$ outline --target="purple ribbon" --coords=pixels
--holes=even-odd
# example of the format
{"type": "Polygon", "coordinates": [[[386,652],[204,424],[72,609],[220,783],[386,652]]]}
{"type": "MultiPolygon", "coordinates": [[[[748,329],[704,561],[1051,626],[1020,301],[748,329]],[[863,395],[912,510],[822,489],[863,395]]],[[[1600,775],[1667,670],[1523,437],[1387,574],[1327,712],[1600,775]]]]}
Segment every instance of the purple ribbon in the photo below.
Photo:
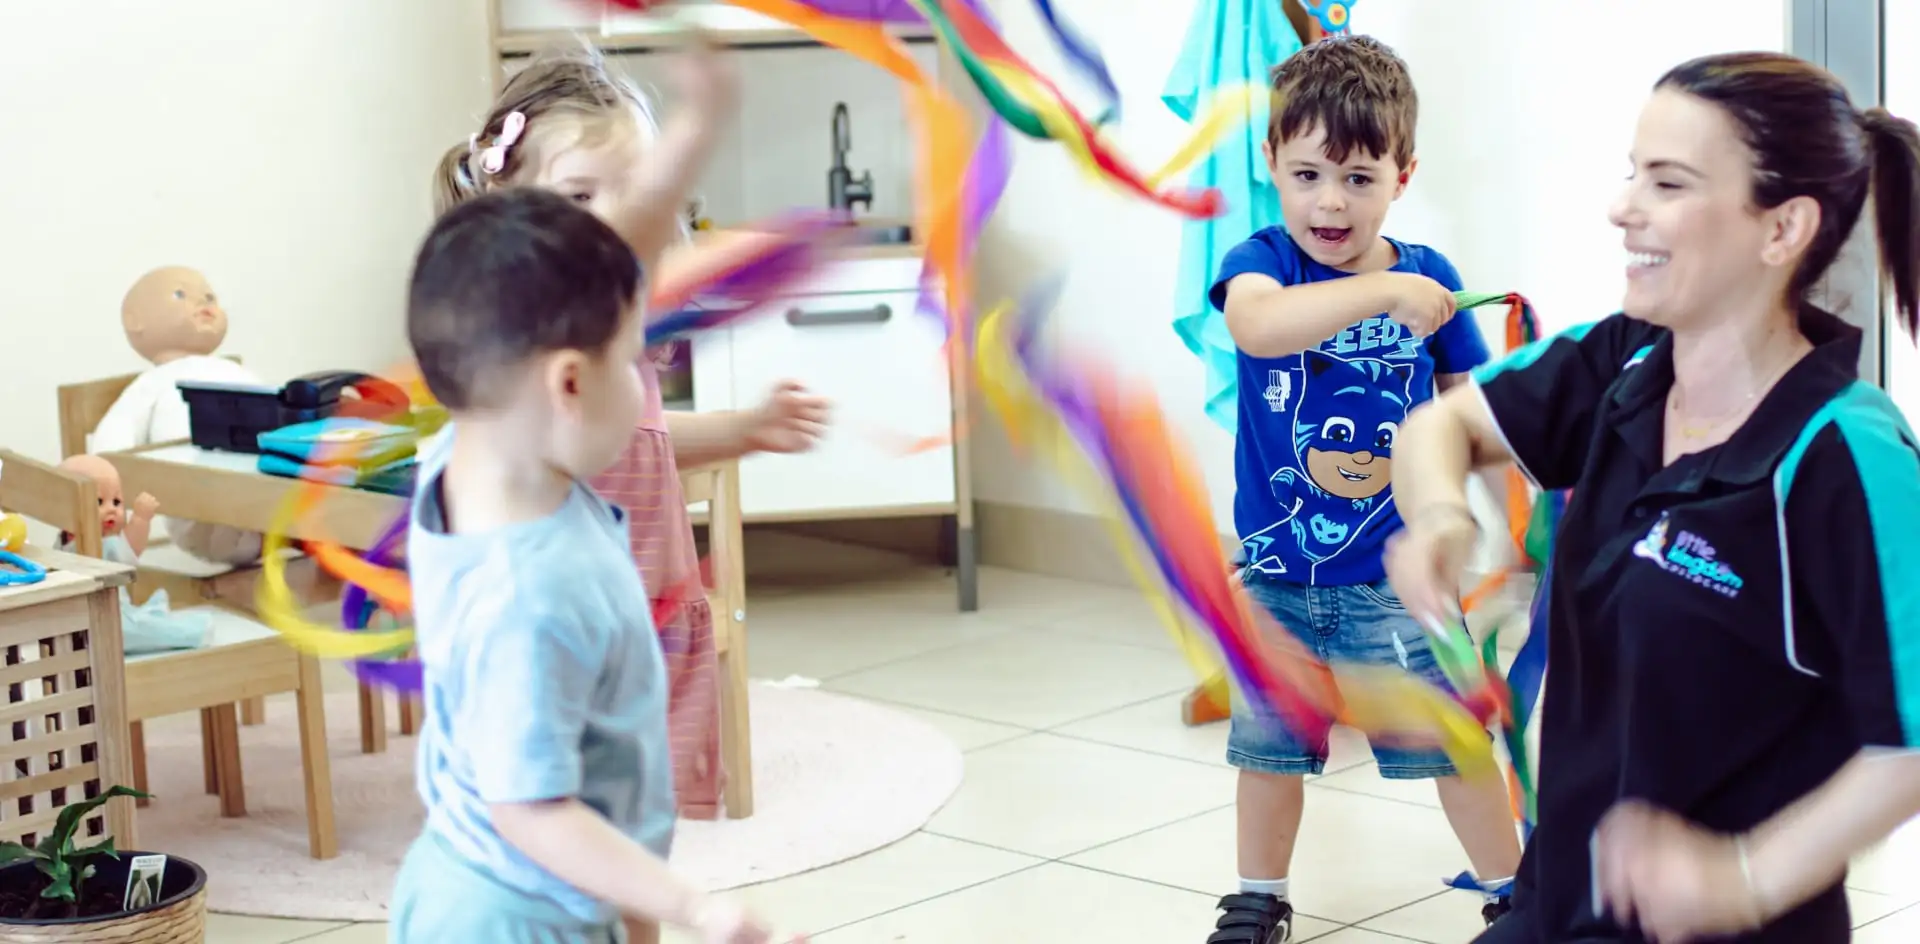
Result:
{"type": "MultiPolygon", "coordinates": [[[[353,660],[352,669],[362,683],[409,693],[419,692],[424,688],[423,667],[416,658],[401,658],[392,660],[353,660]]],[[[342,626],[350,630],[364,630],[376,608],[366,589],[349,581],[344,585],[342,596],[342,626]]],[[[406,534],[409,516],[401,515],[383,532],[367,555],[368,562],[385,567],[399,567],[398,546],[406,534]]]]}

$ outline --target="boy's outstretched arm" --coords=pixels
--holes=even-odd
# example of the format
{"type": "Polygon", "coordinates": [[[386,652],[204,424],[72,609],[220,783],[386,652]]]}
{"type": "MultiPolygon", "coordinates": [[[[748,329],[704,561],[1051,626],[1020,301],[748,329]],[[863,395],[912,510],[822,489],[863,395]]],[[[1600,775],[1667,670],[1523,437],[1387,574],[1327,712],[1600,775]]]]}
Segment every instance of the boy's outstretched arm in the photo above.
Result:
{"type": "Polygon", "coordinates": [[[1267,275],[1250,272],[1237,275],[1228,283],[1224,311],[1227,327],[1238,348],[1254,357],[1272,358],[1296,354],[1322,343],[1345,329],[1384,312],[1420,337],[1432,334],[1452,316],[1454,310],[1452,293],[1433,279],[1412,273],[1384,271],[1287,286],[1267,275]]]}

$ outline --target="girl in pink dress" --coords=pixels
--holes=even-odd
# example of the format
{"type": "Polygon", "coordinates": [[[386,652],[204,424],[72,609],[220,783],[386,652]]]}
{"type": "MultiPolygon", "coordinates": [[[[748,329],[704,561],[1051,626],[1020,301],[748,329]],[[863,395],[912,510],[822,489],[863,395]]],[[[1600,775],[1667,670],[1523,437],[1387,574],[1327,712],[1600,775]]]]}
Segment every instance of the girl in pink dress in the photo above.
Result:
{"type": "MultiPolygon", "coordinates": [[[[597,52],[581,45],[538,55],[510,79],[478,132],[444,156],[437,176],[436,203],[440,212],[486,190],[511,186],[545,186],[582,203],[626,237],[639,256],[650,285],[659,282],[663,255],[687,242],[680,215],[723,127],[733,116],[735,81],[713,56],[689,57],[673,120],[657,131],[649,103],[631,84],[612,75],[597,52]]],[[[701,586],[698,557],[677,471],[761,451],[794,452],[810,448],[826,421],[826,404],[793,383],[780,384],[762,406],[750,411],[698,414],[663,410],[655,364],[645,357],[638,365],[646,400],[641,420],[619,462],[592,482],[605,498],[627,509],[633,555],[649,593],[685,601],[656,625],[668,664],[670,725],[679,811],[689,818],[716,818],[726,773],[720,762],[720,698],[714,619],[704,593],[679,591],[701,586]]]]}

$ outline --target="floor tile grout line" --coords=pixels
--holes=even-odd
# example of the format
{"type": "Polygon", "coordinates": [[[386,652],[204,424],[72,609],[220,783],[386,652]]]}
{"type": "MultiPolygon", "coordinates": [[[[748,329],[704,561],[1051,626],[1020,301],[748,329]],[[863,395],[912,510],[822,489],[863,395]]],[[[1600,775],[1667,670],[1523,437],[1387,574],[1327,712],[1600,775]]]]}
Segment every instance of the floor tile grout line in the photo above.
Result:
{"type": "Polygon", "coordinates": [[[832,681],[876,670],[893,667],[905,662],[953,651],[971,645],[1005,636],[1013,635],[1016,630],[1012,628],[1003,628],[997,631],[973,638],[939,646],[856,668],[822,675],[817,679],[823,688],[832,681]]]}
{"type": "Polygon", "coordinates": [[[1146,834],[1179,825],[1201,817],[1218,813],[1235,807],[1235,803],[1228,803],[1202,810],[1104,841],[1052,858],[1064,864],[1075,864],[1066,862],[1068,858],[1078,856],[1146,835],[1146,834]]]}
{"type": "Polygon", "coordinates": [[[1320,788],[1353,796],[1357,796],[1380,800],[1427,811],[1444,813],[1444,809],[1436,805],[1428,805],[1414,801],[1391,797],[1383,796],[1346,787],[1329,785],[1325,782],[1327,778],[1323,776],[1308,783],[1320,788]]]}
{"type": "MultiPolygon", "coordinates": [[[[1201,891],[1186,886],[1088,865],[1060,860],[1054,860],[1057,864],[1115,878],[1119,878],[1206,897],[1212,897],[1216,894],[1211,891],[1201,891]]],[[[1358,926],[1333,919],[1304,912],[1296,912],[1297,916],[1338,926],[1335,930],[1358,926]]]]}
{"type": "Polygon", "coordinates": [[[306,935],[285,940],[282,944],[299,944],[299,942],[315,940],[321,936],[363,924],[383,924],[387,922],[347,922],[306,935]]]}
{"type": "MultiPolygon", "coordinates": [[[[1160,652],[1158,648],[1096,638],[1039,624],[1006,625],[998,616],[988,616],[997,625],[997,630],[972,638],[856,668],[820,676],[819,680],[822,684],[849,676],[896,666],[902,663],[1013,635],[1020,630],[1035,630],[1073,637],[1072,641],[1135,651],[1160,652]]],[[[1180,691],[1176,689],[1155,697],[1162,697],[1180,691]]],[[[1088,719],[1096,715],[1078,719],[1074,722],[1088,719]]]]}
{"type": "MultiPolygon", "coordinates": [[[[1909,911],[1920,913],[1920,901],[1911,902],[1873,920],[1858,926],[1852,930],[1859,930],[1890,919],[1909,911]]],[[[1854,889],[1858,891],[1864,891],[1873,894],[1884,894],[1863,889],[1854,889]]]]}
{"type": "MultiPolygon", "coordinates": [[[[945,898],[1051,864],[1051,860],[1039,860],[1002,874],[961,886],[850,921],[824,929],[809,932],[809,936],[822,936],[828,933],[878,919],[888,915],[945,898]]],[[[1026,854],[1030,858],[1038,858],[1026,854]]],[[[998,850],[1009,852],[1013,850],[998,850]]]]}

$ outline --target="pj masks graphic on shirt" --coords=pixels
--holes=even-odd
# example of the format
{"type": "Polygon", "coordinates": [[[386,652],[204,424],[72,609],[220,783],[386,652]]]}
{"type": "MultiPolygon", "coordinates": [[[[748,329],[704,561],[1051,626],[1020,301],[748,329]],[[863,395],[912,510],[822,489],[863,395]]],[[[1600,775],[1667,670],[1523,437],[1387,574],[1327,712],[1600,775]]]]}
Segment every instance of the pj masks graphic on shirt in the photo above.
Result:
{"type": "Polygon", "coordinates": [[[1291,510],[1285,521],[1302,555],[1316,563],[1338,555],[1360,533],[1377,523],[1391,504],[1390,483],[1393,445],[1412,402],[1413,364],[1397,364],[1378,359],[1343,359],[1315,349],[1301,354],[1302,381],[1295,401],[1293,435],[1296,464],[1277,470],[1269,484],[1282,508],[1291,510]]]}

